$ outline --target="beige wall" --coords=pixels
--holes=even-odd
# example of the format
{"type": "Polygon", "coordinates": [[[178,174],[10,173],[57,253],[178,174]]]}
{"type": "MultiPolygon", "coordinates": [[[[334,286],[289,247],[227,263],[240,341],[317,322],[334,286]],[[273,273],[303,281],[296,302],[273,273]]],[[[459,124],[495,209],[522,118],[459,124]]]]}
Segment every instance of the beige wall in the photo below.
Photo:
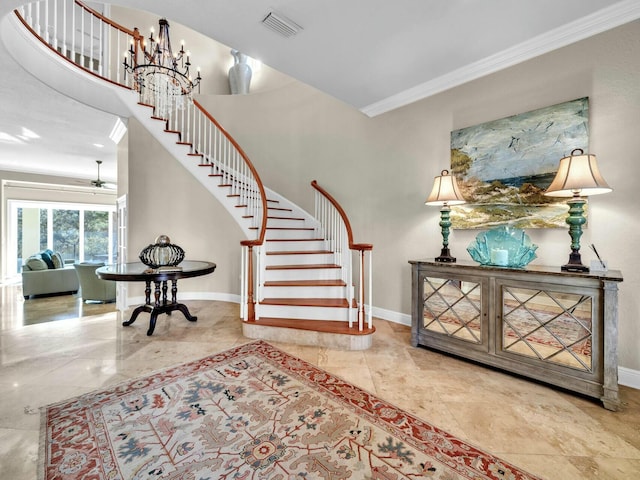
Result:
{"type": "MultiPolygon", "coordinates": [[[[180,164],[134,119],[130,119],[128,135],[129,143],[128,171],[129,177],[129,192],[119,191],[120,195],[127,193],[128,201],[128,262],[138,261],[138,254],[160,234],[168,235],[171,241],[185,249],[185,259],[211,261],[217,264],[216,271],[211,275],[190,279],[181,280],[178,286],[180,291],[239,295],[239,290],[241,230],[227,212],[201,184],[194,180],[190,173],[180,164]]],[[[129,284],[129,296],[143,296],[143,285],[129,284]]]]}
{"type": "MultiPolygon", "coordinates": [[[[615,192],[590,198],[590,219],[581,244],[595,243],[612,268],[620,268],[625,276],[620,295],[620,365],[640,371],[640,302],[636,293],[640,285],[640,262],[631,252],[639,240],[640,227],[635,217],[640,194],[634,183],[640,172],[638,157],[640,150],[640,21],[630,24],[372,119],[305,85],[296,82],[274,90],[243,96],[213,96],[200,99],[242,146],[256,166],[266,185],[311,211],[313,196],[309,183],[314,178],[340,201],[351,218],[356,242],[374,243],[374,306],[406,320],[411,312],[409,260],[436,256],[441,246],[438,209],[423,205],[435,175],[448,166],[450,134],[452,130],[586,96],[590,97],[590,152],[597,155],[601,170],[615,192]]],[[[188,244],[195,255],[225,263],[208,281],[213,289],[238,293],[238,234],[227,214],[202,192],[198,184],[178,175],[179,165],[163,160],[158,152],[144,157],[129,173],[141,176],[141,180],[132,180],[132,202],[141,210],[131,217],[136,247],[141,249],[157,233],[167,233],[179,243],[188,244]],[[162,207],[158,197],[171,191],[176,201],[162,207]],[[163,170],[173,174],[161,180],[163,170]],[[205,221],[202,212],[205,204],[208,214],[205,221]],[[158,209],[167,209],[167,215],[159,215],[158,209]],[[208,245],[216,244],[213,255],[208,245]],[[157,227],[164,221],[164,230],[157,227]]],[[[532,240],[539,245],[537,265],[559,265],[567,262],[570,240],[566,230],[529,230],[532,240]]],[[[455,230],[450,239],[452,251],[458,258],[469,259],[466,248],[478,231],[455,230]]],[[[586,263],[592,256],[589,248],[582,249],[586,263]]]]}

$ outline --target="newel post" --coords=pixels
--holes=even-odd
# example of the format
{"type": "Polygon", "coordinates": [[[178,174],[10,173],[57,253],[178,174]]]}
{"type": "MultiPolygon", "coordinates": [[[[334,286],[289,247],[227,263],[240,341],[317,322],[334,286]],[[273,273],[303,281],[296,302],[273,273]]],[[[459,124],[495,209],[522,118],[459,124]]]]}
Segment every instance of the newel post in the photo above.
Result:
{"type": "MultiPolygon", "coordinates": [[[[365,322],[365,306],[366,300],[365,277],[365,256],[367,251],[371,252],[374,246],[370,244],[352,244],[351,247],[359,252],[360,259],[359,266],[359,302],[357,315],[358,323],[358,329],[362,332],[365,322]]],[[[369,269],[369,289],[371,290],[370,280],[371,282],[371,272],[369,269]]],[[[371,295],[371,291],[369,291],[370,297],[371,295]]],[[[371,328],[371,324],[367,327],[371,328]]]]}
{"type": "Polygon", "coordinates": [[[246,277],[247,285],[247,321],[255,321],[255,310],[254,291],[253,268],[253,241],[242,241],[240,245],[247,247],[248,251],[247,266],[247,279],[246,277]]]}

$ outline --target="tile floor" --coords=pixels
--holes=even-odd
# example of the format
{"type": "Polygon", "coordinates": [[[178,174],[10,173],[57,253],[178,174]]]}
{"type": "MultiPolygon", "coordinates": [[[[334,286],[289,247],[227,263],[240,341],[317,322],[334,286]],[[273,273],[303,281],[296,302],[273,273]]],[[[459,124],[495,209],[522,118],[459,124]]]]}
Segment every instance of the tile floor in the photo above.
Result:
{"type": "MultiPolygon", "coordinates": [[[[621,387],[622,409],[617,412],[607,411],[594,401],[424,349],[409,346],[409,327],[377,320],[373,348],[366,351],[348,352],[276,342],[269,343],[338,375],[471,443],[546,479],[552,480],[623,479],[640,479],[640,390],[621,387]]],[[[199,358],[250,341],[242,336],[237,304],[209,301],[187,301],[188,306],[199,318],[197,323],[189,323],[178,313],[160,318],[154,336],[146,337],[147,321],[142,315],[132,327],[121,327],[122,316],[112,307],[79,306],[73,297],[23,301],[15,286],[1,286],[2,299],[0,341],[0,480],[35,480],[38,454],[39,408],[50,403],[114,384],[164,367],[199,358]],[[55,311],[60,301],[70,302],[68,317],[56,312],[54,321],[37,323],[31,316],[55,311]]]]}

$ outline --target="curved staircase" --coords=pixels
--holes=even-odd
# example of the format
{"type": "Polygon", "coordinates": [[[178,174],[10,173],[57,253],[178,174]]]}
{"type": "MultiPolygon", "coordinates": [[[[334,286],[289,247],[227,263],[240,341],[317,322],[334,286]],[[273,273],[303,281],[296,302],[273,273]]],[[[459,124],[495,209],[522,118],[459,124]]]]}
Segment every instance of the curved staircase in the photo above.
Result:
{"type": "Polygon", "coordinates": [[[24,66],[39,77],[58,82],[52,87],[85,103],[107,110],[105,103],[118,115],[135,117],[226,209],[241,227],[247,239],[242,244],[241,314],[244,336],[345,349],[366,349],[371,345],[374,329],[371,316],[371,244],[355,244],[348,218],[336,200],[313,180],[311,184],[315,195],[315,210],[313,215],[263,185],[255,168],[241,147],[197,101],[185,96],[160,112],[156,99],[124,74],[117,62],[113,68],[109,62],[109,50],[121,51],[120,46],[144,41],[137,30],[121,27],[77,0],[45,0],[24,5],[2,20],[2,40],[13,50],[28,54],[30,60],[24,66]],[[98,45],[85,45],[74,38],[64,38],[65,21],[93,31],[108,32],[98,45]],[[61,73],[54,75],[41,75],[37,71],[43,64],[55,64],[61,73]],[[89,92],[88,84],[95,85],[102,93],[95,99],[89,92]],[[68,87],[80,83],[84,88],[68,87]]]}

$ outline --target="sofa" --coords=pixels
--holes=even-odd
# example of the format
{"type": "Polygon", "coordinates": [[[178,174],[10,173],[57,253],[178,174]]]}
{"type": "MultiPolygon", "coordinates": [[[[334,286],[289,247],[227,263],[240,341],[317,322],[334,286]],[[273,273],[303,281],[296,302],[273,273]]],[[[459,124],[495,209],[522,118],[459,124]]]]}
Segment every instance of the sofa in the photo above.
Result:
{"type": "Polygon", "coordinates": [[[116,301],[116,282],[98,278],[95,271],[105,263],[75,263],[74,267],[76,271],[80,286],[80,293],[84,302],[96,302],[109,303],[116,301]]]}
{"type": "Polygon", "coordinates": [[[62,293],[76,293],[79,288],[79,283],[75,268],[71,265],[66,265],[59,253],[46,250],[29,257],[23,265],[22,272],[22,292],[25,299],[29,299],[32,295],[46,295],[62,293]]]}

